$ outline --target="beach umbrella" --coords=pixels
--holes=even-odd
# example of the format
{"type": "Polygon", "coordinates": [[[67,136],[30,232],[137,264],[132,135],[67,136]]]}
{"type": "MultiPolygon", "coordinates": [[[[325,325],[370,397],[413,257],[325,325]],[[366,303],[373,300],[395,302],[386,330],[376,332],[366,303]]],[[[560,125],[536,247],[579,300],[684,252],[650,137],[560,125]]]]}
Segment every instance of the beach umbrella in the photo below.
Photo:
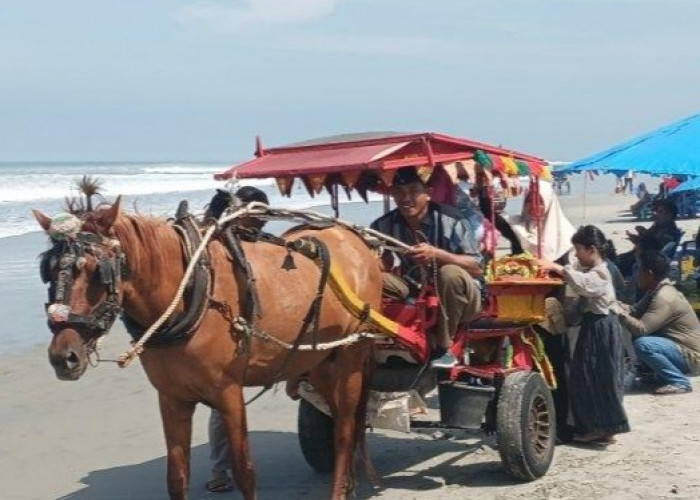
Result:
{"type": "Polygon", "coordinates": [[[671,191],[670,194],[674,194],[689,191],[700,190],[700,177],[697,177],[682,183],[671,191]]]}
{"type": "Polygon", "coordinates": [[[651,175],[689,175],[694,176],[700,174],[700,113],[629,140],[598,153],[576,161],[557,172],[570,173],[594,170],[621,174],[630,170],[651,175]]]}

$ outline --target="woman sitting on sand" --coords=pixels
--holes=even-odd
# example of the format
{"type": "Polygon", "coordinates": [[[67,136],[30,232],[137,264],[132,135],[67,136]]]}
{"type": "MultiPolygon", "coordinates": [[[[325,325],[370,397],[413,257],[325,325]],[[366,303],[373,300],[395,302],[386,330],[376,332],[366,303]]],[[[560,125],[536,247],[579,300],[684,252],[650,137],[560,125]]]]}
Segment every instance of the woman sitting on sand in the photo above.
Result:
{"type": "Polygon", "coordinates": [[[568,383],[570,406],[575,426],[574,441],[606,444],[614,441],[614,435],[629,431],[630,427],[623,405],[624,390],[622,372],[623,345],[621,327],[617,316],[611,313],[616,306],[616,299],[611,276],[604,258],[606,242],[605,236],[597,227],[588,225],[580,228],[572,238],[577,264],[562,266],[545,259],[540,260],[541,268],[562,275],[566,282],[569,293],[578,297],[579,305],[578,310],[582,312],[580,331],[571,362],[568,383]]]}

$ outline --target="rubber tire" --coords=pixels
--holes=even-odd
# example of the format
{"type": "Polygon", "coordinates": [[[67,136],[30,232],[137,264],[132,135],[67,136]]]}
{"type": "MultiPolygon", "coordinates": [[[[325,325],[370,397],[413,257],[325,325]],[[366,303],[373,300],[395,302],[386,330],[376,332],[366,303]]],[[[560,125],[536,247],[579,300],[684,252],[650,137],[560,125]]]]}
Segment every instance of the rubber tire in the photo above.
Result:
{"type": "Polygon", "coordinates": [[[306,461],[316,472],[327,473],[333,472],[335,459],[334,432],[334,423],[333,419],[302,398],[298,408],[298,437],[301,450],[306,461]]]}
{"type": "Polygon", "coordinates": [[[556,415],[551,391],[540,374],[536,372],[519,371],[506,376],[498,399],[496,420],[498,449],[501,459],[508,473],[519,479],[531,481],[543,476],[548,470],[552,462],[556,436],[556,415]],[[530,427],[531,408],[537,399],[545,405],[548,414],[549,426],[544,451],[538,454],[535,450],[530,427]]]}

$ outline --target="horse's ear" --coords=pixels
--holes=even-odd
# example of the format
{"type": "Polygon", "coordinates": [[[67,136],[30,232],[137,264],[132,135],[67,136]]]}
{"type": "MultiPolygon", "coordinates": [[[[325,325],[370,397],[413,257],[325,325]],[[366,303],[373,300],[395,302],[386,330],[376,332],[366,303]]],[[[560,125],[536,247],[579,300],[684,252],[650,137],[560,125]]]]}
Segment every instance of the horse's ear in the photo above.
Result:
{"type": "Polygon", "coordinates": [[[48,233],[51,223],[51,218],[39,210],[33,208],[32,212],[35,218],[44,231],[48,233]]]}
{"type": "Polygon", "coordinates": [[[121,212],[121,195],[119,195],[116,200],[112,205],[112,206],[100,212],[100,220],[101,224],[106,228],[111,228],[116,221],[119,217],[121,212]]]}

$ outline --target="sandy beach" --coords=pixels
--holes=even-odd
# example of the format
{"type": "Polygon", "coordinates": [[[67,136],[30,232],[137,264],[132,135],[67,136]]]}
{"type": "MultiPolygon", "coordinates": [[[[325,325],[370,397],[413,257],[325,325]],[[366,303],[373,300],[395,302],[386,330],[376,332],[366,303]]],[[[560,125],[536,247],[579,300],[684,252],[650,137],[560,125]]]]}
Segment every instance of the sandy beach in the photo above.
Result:
{"type": "MultiPolygon", "coordinates": [[[[27,286],[19,295],[6,286],[0,290],[7,299],[3,314],[30,318],[15,325],[43,335],[45,343],[25,352],[5,348],[0,359],[0,498],[4,500],[92,499],[166,499],[164,444],[155,393],[137,362],[124,370],[107,361],[90,370],[78,383],[58,382],[45,356],[50,334],[43,324],[42,305],[45,293],[36,272],[27,278],[27,286]]],[[[700,388],[695,391],[687,395],[664,397],[641,394],[628,395],[625,402],[633,432],[619,436],[619,442],[602,451],[570,446],[557,446],[553,464],[546,477],[531,483],[517,483],[503,472],[493,438],[464,432],[404,434],[374,431],[368,440],[373,461],[383,479],[383,489],[374,490],[361,473],[356,499],[435,500],[453,498],[553,500],[615,499],[700,499],[700,428],[697,424],[700,411],[700,388]]],[[[260,499],[322,499],[328,494],[330,477],[316,474],[304,463],[296,438],[296,405],[281,390],[269,392],[249,407],[249,419],[260,499]]],[[[623,233],[637,223],[619,218],[618,213],[635,200],[630,197],[599,193],[588,196],[584,215],[581,193],[560,198],[573,224],[595,223],[614,240],[620,253],[629,249],[623,233]]],[[[235,498],[239,496],[213,495],[203,489],[209,470],[206,422],[210,410],[200,406],[195,415],[190,494],[192,499],[235,498]]],[[[102,356],[112,359],[128,347],[128,338],[119,324],[107,337],[102,356]]],[[[11,244],[31,248],[27,259],[35,259],[39,250],[37,234],[11,244]]],[[[687,240],[697,231],[698,220],[679,222],[687,240]]]]}

